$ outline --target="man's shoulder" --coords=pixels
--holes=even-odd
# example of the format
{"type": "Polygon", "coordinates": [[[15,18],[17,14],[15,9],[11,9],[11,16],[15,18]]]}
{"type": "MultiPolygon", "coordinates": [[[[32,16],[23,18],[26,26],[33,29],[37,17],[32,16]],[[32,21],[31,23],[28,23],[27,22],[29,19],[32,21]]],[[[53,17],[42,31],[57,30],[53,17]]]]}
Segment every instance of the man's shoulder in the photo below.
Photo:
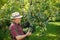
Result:
{"type": "Polygon", "coordinates": [[[10,30],[16,26],[12,23],[11,24],[9,27],[9,31],[10,30]]]}

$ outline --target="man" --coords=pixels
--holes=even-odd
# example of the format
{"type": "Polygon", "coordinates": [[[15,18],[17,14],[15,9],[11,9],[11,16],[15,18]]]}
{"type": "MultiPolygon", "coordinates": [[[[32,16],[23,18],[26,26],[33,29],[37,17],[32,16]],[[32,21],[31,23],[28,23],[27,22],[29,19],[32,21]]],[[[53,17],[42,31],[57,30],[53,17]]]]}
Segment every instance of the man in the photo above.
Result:
{"type": "Polygon", "coordinates": [[[28,31],[25,35],[23,31],[23,30],[20,24],[19,24],[21,21],[22,16],[20,16],[19,12],[14,12],[14,14],[13,12],[11,16],[12,22],[9,28],[12,40],[24,40],[24,38],[31,35],[31,32],[28,31]]]}

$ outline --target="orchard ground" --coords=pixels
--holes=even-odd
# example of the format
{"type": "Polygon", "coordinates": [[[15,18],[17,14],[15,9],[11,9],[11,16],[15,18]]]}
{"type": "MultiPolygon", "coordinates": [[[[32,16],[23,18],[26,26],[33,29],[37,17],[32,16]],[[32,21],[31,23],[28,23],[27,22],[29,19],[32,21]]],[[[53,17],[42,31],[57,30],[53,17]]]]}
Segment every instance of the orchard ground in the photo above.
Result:
{"type": "Polygon", "coordinates": [[[49,22],[47,25],[47,31],[45,32],[46,34],[42,36],[39,36],[39,31],[36,33],[32,35],[34,36],[30,36],[32,37],[28,40],[60,40],[60,30],[59,32],[60,28],[60,22],[49,22]],[[37,34],[37,35],[36,36],[36,34],[37,34]]]}

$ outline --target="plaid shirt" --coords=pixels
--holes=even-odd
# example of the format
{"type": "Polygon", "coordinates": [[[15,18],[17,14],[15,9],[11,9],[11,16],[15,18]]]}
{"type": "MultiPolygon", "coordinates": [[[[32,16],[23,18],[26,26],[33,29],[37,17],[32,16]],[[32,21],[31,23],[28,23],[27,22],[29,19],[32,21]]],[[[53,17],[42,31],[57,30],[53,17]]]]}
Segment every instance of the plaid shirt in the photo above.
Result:
{"type": "Polygon", "coordinates": [[[19,35],[24,35],[24,33],[22,29],[21,25],[14,23],[12,23],[9,28],[12,40],[16,40],[16,36],[19,35]]]}

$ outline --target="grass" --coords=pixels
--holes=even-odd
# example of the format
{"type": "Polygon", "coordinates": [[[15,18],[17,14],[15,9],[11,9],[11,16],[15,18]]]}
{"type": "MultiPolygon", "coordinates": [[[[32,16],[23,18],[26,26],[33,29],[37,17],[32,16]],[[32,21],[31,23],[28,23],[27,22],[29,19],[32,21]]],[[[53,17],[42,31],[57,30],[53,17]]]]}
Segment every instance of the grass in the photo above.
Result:
{"type": "Polygon", "coordinates": [[[26,40],[60,40],[60,22],[49,22],[47,25],[47,29],[45,33],[45,35],[41,36],[39,36],[39,33],[41,32],[38,31],[30,36],[30,38],[26,40]]]}

